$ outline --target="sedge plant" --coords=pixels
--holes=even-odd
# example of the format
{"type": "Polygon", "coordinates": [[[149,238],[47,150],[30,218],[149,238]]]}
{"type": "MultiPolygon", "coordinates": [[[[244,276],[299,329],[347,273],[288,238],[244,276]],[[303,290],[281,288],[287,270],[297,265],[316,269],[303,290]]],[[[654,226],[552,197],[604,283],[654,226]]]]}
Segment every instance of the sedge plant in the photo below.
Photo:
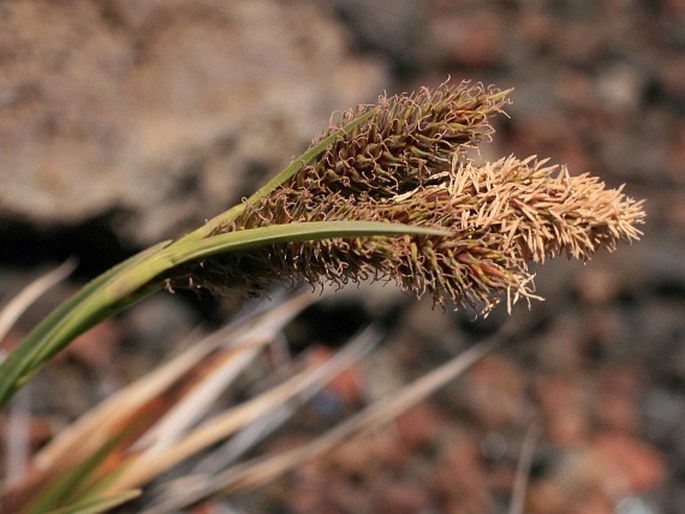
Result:
{"type": "MultiPolygon", "coordinates": [[[[419,296],[426,294],[442,307],[473,308],[484,315],[503,300],[509,307],[521,299],[537,299],[529,265],[564,253],[571,257],[587,261],[598,249],[615,250],[619,241],[637,241],[644,218],[643,203],[626,196],[621,189],[608,189],[599,179],[588,174],[571,175],[565,167],[549,165],[547,159],[506,157],[494,162],[477,161],[469,151],[492,137],[491,119],[506,107],[509,92],[466,82],[454,84],[447,82],[434,89],[423,88],[414,93],[380,98],[378,102],[341,113],[301,156],[248,198],[180,238],[159,243],[100,275],[44,319],[0,364],[0,405],[4,405],[55,355],[87,329],[161,289],[202,288],[220,294],[233,291],[255,296],[280,283],[339,284],[369,280],[389,280],[419,296]]],[[[122,501],[131,495],[124,487],[109,498],[122,501]]],[[[112,435],[110,442],[114,447],[121,441],[112,435]]],[[[141,479],[126,485],[139,486],[141,479]]]]}

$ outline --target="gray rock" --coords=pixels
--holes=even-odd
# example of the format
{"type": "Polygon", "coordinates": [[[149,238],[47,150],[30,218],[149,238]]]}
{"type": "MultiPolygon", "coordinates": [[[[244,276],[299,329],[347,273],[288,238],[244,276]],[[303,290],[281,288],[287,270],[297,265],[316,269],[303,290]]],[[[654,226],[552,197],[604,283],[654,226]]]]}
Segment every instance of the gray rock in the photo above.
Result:
{"type": "Polygon", "coordinates": [[[115,0],[96,2],[81,0],[70,2],[7,2],[0,7],[0,218],[46,225],[76,222],[115,210],[127,213],[114,228],[121,237],[138,244],[148,244],[191,228],[224,209],[259,186],[265,173],[274,173],[300,152],[317,132],[326,127],[331,111],[375,99],[386,83],[386,72],[372,61],[351,56],[345,32],[308,0],[283,3],[272,0],[129,1],[115,0]]]}

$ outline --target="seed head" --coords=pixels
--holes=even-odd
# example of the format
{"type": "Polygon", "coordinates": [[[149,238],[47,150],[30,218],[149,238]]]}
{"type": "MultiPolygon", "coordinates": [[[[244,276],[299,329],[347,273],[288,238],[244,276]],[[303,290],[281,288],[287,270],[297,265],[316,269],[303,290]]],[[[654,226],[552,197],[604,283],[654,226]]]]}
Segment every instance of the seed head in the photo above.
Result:
{"type": "MultiPolygon", "coordinates": [[[[507,158],[494,162],[477,163],[463,155],[465,149],[473,147],[493,133],[488,118],[500,111],[506,101],[504,93],[464,83],[454,86],[445,83],[436,90],[422,89],[416,94],[381,98],[376,106],[362,106],[341,116],[338,125],[371,108],[375,111],[365,123],[338,138],[316,160],[255,204],[249,206],[223,230],[237,230],[291,222],[360,220],[394,222],[450,231],[450,236],[372,237],[284,243],[218,256],[189,271],[195,282],[216,290],[226,287],[258,294],[276,281],[342,284],[367,280],[392,280],[418,295],[429,294],[437,303],[488,311],[502,299],[536,298],[528,261],[544,262],[546,258],[565,253],[570,257],[586,260],[601,247],[613,252],[619,240],[632,241],[642,235],[636,226],[644,222],[643,204],[624,195],[621,190],[608,190],[600,180],[587,174],[572,176],[565,167],[547,166],[547,160],[507,158]]],[[[317,139],[332,133],[336,125],[317,139]]]]}

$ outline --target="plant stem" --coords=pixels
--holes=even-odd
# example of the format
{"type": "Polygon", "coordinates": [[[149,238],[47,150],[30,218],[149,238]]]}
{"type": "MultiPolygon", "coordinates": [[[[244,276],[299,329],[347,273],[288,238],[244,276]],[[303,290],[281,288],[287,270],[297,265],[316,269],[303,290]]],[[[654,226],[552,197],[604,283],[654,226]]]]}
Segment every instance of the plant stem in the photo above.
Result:
{"type": "Polygon", "coordinates": [[[276,225],[219,234],[198,240],[182,238],[173,243],[163,242],[131,258],[101,275],[60,306],[41,322],[0,365],[0,407],[4,406],[18,389],[36,374],[50,359],[78,336],[101,321],[120,312],[164,287],[167,278],[177,266],[192,261],[201,260],[217,254],[292,241],[311,241],[334,238],[344,238],[405,235],[447,235],[445,231],[392,223],[357,221],[332,221],[276,225]]]}

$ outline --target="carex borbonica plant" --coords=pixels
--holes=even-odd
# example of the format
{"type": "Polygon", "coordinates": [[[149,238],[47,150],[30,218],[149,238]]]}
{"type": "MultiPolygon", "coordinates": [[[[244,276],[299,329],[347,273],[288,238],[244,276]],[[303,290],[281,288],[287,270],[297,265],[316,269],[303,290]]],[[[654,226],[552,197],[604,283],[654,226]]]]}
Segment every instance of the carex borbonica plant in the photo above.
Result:
{"type": "Polygon", "coordinates": [[[571,175],[564,166],[550,166],[545,159],[507,157],[492,163],[474,159],[472,150],[493,135],[490,119],[506,106],[508,92],[465,82],[454,84],[445,83],[435,89],[424,88],[415,93],[380,98],[376,105],[365,105],[340,114],[300,157],[249,198],[177,240],[160,243],[103,274],[48,316],[0,365],[0,406],[56,353],[89,327],[162,288],[203,287],[219,293],[230,290],[254,295],[273,287],[275,282],[322,284],[374,279],[395,281],[404,289],[431,296],[437,304],[472,308],[485,314],[504,298],[510,307],[519,298],[535,298],[531,261],[539,262],[562,253],[585,261],[598,249],[614,250],[619,241],[638,240],[644,217],[642,201],[636,201],[587,174],[571,175]]]}
{"type": "Polygon", "coordinates": [[[216,256],[184,270],[194,283],[215,290],[229,288],[256,294],[279,280],[313,283],[357,281],[371,279],[391,280],[419,295],[428,293],[436,303],[488,311],[505,297],[510,305],[518,299],[535,297],[529,261],[539,262],[562,253],[585,260],[601,247],[613,251],[618,240],[635,241],[641,234],[637,227],[645,219],[641,203],[616,190],[606,189],[601,181],[587,174],[572,176],[565,167],[547,165],[547,159],[506,157],[495,162],[475,162],[466,152],[494,133],[489,121],[507,103],[506,92],[467,83],[452,85],[445,83],[435,90],[422,89],[415,93],[381,98],[377,104],[345,112],[316,142],[337,131],[339,127],[362,114],[372,113],[368,119],[349,132],[342,133],[314,160],[257,202],[246,205],[243,211],[216,231],[237,231],[255,227],[300,222],[351,220],[384,221],[441,230],[440,235],[422,234],[287,242],[216,256]]]}

